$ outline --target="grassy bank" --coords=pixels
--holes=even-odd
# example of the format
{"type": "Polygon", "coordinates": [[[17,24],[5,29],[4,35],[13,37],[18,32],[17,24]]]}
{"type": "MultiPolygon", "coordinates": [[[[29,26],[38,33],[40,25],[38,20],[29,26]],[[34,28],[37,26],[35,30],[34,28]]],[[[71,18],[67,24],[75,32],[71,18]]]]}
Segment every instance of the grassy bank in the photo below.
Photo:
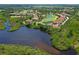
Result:
{"type": "Polygon", "coordinates": [[[13,45],[7,44],[9,45],[1,44],[0,45],[0,55],[47,55],[48,53],[42,50],[36,49],[34,49],[28,46],[17,45],[13,45]]]}

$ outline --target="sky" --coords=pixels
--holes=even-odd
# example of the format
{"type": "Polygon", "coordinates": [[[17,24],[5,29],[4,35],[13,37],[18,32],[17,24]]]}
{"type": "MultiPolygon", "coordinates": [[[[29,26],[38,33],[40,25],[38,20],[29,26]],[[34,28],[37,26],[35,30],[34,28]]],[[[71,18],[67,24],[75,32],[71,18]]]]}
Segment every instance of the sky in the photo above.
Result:
{"type": "Polygon", "coordinates": [[[79,0],[1,0],[0,3],[1,4],[79,4],[79,0]]]}

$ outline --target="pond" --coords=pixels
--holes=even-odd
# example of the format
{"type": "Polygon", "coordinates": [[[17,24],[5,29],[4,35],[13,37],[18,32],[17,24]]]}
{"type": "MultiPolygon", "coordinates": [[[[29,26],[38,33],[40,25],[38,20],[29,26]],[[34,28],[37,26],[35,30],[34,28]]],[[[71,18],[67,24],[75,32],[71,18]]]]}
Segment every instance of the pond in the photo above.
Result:
{"type": "Polygon", "coordinates": [[[18,30],[11,32],[6,31],[11,27],[7,26],[6,30],[1,30],[0,33],[0,44],[17,44],[28,45],[32,45],[30,46],[34,47],[36,42],[39,41],[37,42],[41,41],[45,43],[50,46],[51,46],[50,37],[48,34],[43,32],[39,30],[34,29],[30,29],[26,27],[22,27],[18,30]]]}

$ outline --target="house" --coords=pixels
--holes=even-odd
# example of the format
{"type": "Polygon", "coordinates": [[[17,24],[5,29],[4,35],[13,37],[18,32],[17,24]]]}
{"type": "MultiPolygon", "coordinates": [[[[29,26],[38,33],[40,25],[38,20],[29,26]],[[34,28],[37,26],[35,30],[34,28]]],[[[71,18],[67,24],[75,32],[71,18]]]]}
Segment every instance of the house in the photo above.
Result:
{"type": "Polygon", "coordinates": [[[47,17],[46,17],[40,22],[44,24],[44,25],[53,26],[53,28],[59,28],[64,21],[66,20],[67,16],[67,14],[63,12],[59,13],[53,14],[48,14],[47,17]]]}
{"type": "Polygon", "coordinates": [[[38,18],[37,14],[33,14],[33,16],[32,20],[36,20],[35,21],[39,20],[39,16],[38,18]]]}
{"type": "Polygon", "coordinates": [[[55,28],[56,26],[56,28],[61,26],[64,21],[66,20],[67,16],[68,15],[64,12],[60,12],[62,13],[57,13],[58,17],[59,16],[57,20],[53,21],[53,27],[55,28]]]}

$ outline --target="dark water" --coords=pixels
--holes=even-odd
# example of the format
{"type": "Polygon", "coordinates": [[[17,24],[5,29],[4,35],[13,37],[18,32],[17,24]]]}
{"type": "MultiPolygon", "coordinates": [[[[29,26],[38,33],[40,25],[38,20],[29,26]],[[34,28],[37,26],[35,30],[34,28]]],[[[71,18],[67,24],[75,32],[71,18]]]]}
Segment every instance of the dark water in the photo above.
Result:
{"type": "MultiPolygon", "coordinates": [[[[21,27],[20,29],[13,32],[8,32],[6,31],[10,29],[10,27],[8,25],[8,20],[5,24],[6,28],[6,30],[4,30],[0,31],[0,44],[15,44],[24,45],[28,45],[32,47],[35,47],[36,43],[37,42],[41,42],[41,41],[49,46],[51,46],[50,37],[48,34],[43,32],[39,30],[34,29],[30,29],[26,27],[21,27]]],[[[66,51],[60,51],[63,53],[67,55],[73,55],[77,53],[72,49],[70,49],[66,51]]]]}
{"type": "Polygon", "coordinates": [[[50,40],[50,36],[46,33],[42,32],[40,30],[30,29],[26,28],[28,27],[21,27],[20,29],[13,32],[8,32],[6,31],[10,28],[8,26],[7,29],[2,31],[0,31],[0,44],[17,44],[30,45],[33,47],[35,46],[35,43],[41,41],[45,43],[50,46],[51,46],[50,40]]]}

